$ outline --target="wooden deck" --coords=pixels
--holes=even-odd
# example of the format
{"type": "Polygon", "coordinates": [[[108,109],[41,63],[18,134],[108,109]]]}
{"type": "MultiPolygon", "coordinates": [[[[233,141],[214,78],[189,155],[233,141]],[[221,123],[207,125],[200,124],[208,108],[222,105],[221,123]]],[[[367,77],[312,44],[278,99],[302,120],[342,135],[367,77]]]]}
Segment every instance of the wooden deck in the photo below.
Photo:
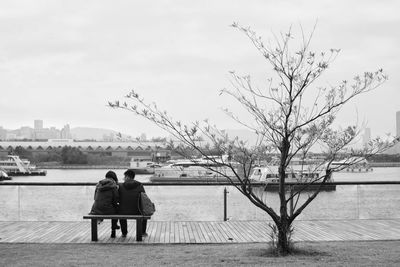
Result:
{"type": "MultiPolygon", "coordinates": [[[[99,227],[99,243],[148,243],[153,244],[176,243],[241,243],[268,242],[270,229],[267,222],[261,221],[231,221],[225,222],[187,221],[148,221],[147,235],[142,242],[135,241],[135,221],[128,221],[129,232],[127,238],[122,238],[119,230],[115,239],[110,238],[110,221],[106,219],[99,227]]],[[[382,240],[400,240],[400,219],[393,220],[345,220],[323,221],[296,221],[295,226],[294,241],[319,241],[382,240]]],[[[90,221],[81,221],[79,222],[0,222],[0,243],[91,243],[90,221]]]]}

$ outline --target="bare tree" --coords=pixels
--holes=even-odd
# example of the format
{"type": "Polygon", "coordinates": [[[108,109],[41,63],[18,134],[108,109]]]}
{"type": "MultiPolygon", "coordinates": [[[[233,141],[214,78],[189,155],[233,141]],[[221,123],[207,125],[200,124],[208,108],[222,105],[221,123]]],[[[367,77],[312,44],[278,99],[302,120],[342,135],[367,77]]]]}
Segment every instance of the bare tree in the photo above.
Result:
{"type": "Polygon", "coordinates": [[[309,204],[313,201],[330,178],[334,170],[330,164],[341,155],[352,156],[366,156],[380,152],[393,144],[378,138],[371,141],[366,148],[355,150],[351,145],[359,133],[359,127],[353,125],[343,129],[334,129],[333,123],[342,106],[355,97],[371,90],[383,83],[388,78],[381,69],[375,72],[366,72],[350,81],[341,81],[335,86],[324,87],[312,85],[330,65],[339,53],[339,49],[331,49],[327,52],[317,53],[310,50],[310,44],[314,30],[306,37],[303,31],[297,48],[292,48],[293,37],[291,29],[286,33],[274,37],[270,45],[265,45],[261,38],[252,30],[234,23],[232,27],[243,33],[252,43],[273,70],[273,76],[268,78],[267,86],[261,89],[255,86],[249,76],[231,72],[232,89],[223,89],[221,93],[236,99],[252,117],[252,121],[244,120],[229,110],[224,110],[233,120],[253,131],[258,136],[255,146],[235,138],[231,138],[223,131],[214,126],[207,120],[187,125],[173,119],[167,112],[160,109],[153,103],[148,103],[133,90],[125,97],[131,102],[121,101],[108,102],[110,107],[128,110],[151,121],[177,138],[181,142],[174,147],[189,158],[194,153],[215,162],[222,163],[234,173],[233,177],[217,168],[213,170],[224,176],[257,207],[265,211],[274,221],[277,234],[276,247],[280,253],[285,254],[292,250],[290,237],[293,222],[309,204]],[[267,152],[275,153],[279,157],[276,163],[278,170],[279,187],[278,191],[280,207],[275,211],[263,195],[265,191],[252,178],[251,172],[258,161],[267,152]],[[305,179],[292,193],[288,194],[289,185],[287,175],[291,171],[290,166],[295,157],[305,160],[316,146],[323,151],[324,158],[314,169],[323,170],[322,175],[305,179]],[[230,155],[232,159],[210,157],[210,149],[217,150],[219,155],[230,155]],[[306,198],[299,198],[302,193],[306,194],[306,198]],[[314,186],[312,191],[307,190],[309,186],[314,186]],[[291,208],[289,203],[296,203],[291,208]]]}

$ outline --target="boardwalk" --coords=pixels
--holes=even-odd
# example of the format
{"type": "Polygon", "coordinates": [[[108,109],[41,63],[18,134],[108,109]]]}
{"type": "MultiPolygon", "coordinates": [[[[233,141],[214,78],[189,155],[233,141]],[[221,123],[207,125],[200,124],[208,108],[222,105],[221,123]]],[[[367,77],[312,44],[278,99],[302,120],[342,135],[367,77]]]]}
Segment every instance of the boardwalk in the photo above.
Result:
{"type": "MultiPolygon", "coordinates": [[[[268,242],[270,229],[266,222],[256,221],[232,221],[224,222],[186,221],[149,221],[147,230],[148,236],[144,238],[143,243],[157,244],[170,243],[204,243],[247,243],[268,242]]],[[[295,233],[293,239],[297,241],[318,241],[383,240],[400,240],[400,219],[395,220],[349,220],[327,221],[296,221],[295,226],[295,233]]],[[[91,243],[90,221],[82,222],[0,222],[0,243],[91,243]]],[[[108,220],[99,225],[99,243],[138,243],[135,239],[135,221],[129,221],[129,232],[127,238],[122,238],[119,231],[115,239],[110,238],[110,221],[108,220]]]]}

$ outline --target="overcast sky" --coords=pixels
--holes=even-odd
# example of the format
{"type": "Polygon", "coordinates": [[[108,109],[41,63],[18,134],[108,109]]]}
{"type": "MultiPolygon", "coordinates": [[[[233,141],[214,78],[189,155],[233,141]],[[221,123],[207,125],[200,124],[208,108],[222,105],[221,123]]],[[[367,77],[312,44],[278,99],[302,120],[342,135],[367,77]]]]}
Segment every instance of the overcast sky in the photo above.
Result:
{"type": "Polygon", "coordinates": [[[219,90],[230,86],[228,71],[232,70],[260,77],[271,70],[244,35],[229,26],[234,21],[246,26],[250,26],[266,40],[278,33],[301,24],[307,33],[311,31],[317,19],[318,23],[312,44],[314,51],[322,51],[331,48],[341,48],[342,52],[324,76],[320,77],[319,84],[333,84],[358,74],[383,68],[389,76],[389,81],[376,90],[360,97],[345,108],[338,122],[344,125],[364,120],[371,129],[373,136],[389,132],[395,133],[395,112],[400,110],[400,15],[400,1],[349,1],[345,0],[323,1],[232,1],[99,1],[31,1],[1,0],[0,5],[0,87],[0,126],[9,129],[15,129],[21,126],[33,126],[33,119],[44,119],[44,127],[54,126],[59,128],[68,123],[72,127],[85,126],[111,129],[135,136],[145,133],[149,136],[167,135],[148,122],[127,112],[106,108],[107,101],[121,98],[133,87],[149,101],[154,101],[163,109],[168,110],[177,120],[192,121],[208,118],[223,128],[239,128],[220,109],[224,107],[238,108],[228,96],[219,96],[219,90]]]}

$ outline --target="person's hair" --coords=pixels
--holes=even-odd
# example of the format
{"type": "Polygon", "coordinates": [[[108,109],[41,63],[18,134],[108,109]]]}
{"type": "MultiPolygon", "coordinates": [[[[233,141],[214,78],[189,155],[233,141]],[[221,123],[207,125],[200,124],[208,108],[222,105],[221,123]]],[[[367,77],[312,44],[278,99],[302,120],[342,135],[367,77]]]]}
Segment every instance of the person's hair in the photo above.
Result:
{"type": "Polygon", "coordinates": [[[108,171],[105,176],[106,178],[110,178],[112,179],[117,183],[118,183],[118,179],[116,173],[112,171],[108,171]]]}
{"type": "Polygon", "coordinates": [[[130,178],[130,179],[134,179],[135,177],[135,171],[131,169],[128,169],[128,170],[124,172],[124,175],[130,178]]]}

